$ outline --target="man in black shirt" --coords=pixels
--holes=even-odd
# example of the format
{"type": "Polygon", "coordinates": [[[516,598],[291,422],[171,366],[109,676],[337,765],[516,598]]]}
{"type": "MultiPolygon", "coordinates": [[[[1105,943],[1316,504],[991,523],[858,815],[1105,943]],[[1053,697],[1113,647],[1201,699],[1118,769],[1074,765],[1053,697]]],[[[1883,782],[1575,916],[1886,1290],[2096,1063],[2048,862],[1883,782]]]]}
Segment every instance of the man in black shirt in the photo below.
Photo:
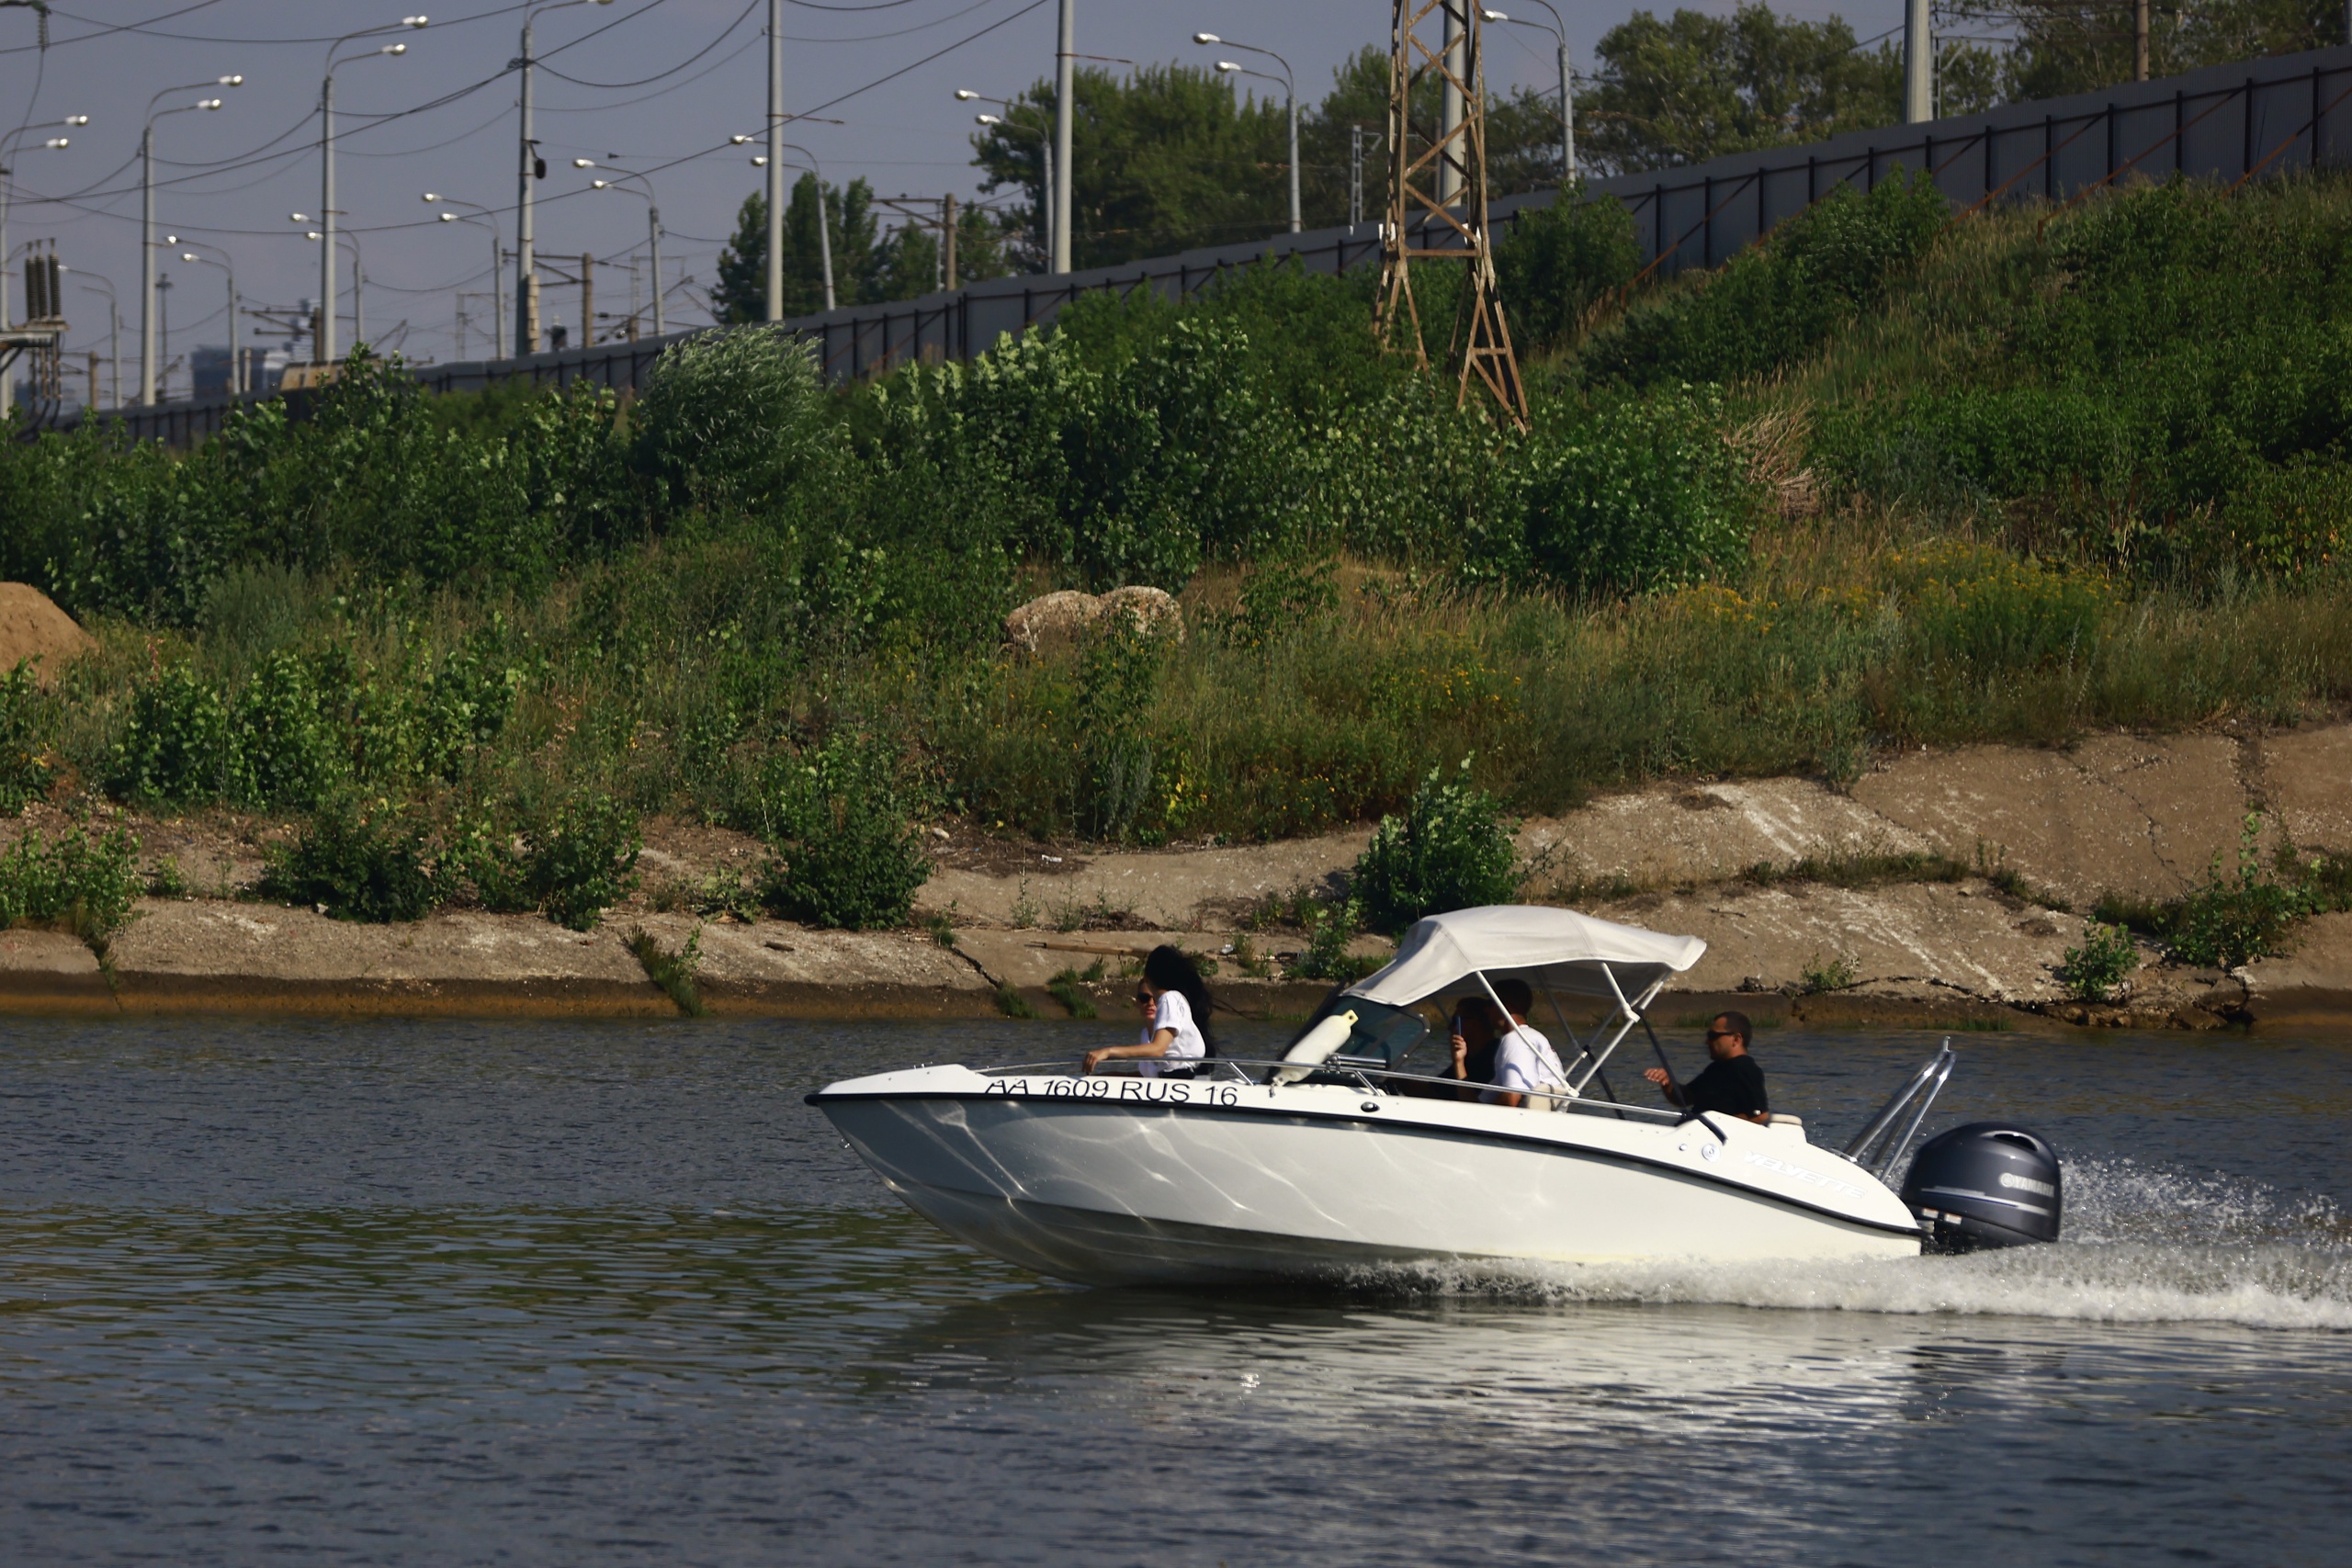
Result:
{"type": "Polygon", "coordinates": [[[1763,1070],[1747,1052],[1752,1030],[1748,1017],[1736,1011],[1720,1014],[1710,1023],[1706,1036],[1711,1064],[1689,1085],[1678,1085],[1665,1067],[1651,1067],[1643,1076],[1661,1089],[1670,1103],[1699,1112],[1718,1112],[1761,1124],[1770,1121],[1763,1070]]]}

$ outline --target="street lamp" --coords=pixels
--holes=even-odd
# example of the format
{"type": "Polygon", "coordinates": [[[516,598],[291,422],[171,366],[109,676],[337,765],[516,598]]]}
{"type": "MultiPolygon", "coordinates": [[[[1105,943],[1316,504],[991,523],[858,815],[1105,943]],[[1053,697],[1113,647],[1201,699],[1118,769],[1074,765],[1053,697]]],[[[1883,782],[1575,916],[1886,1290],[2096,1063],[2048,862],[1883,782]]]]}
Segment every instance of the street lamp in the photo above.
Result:
{"type": "Polygon", "coordinates": [[[1562,107],[1563,189],[1577,179],[1569,51],[1563,19],[1549,0],[1532,0],[1554,17],[1552,23],[1513,17],[1499,11],[1482,8],[1481,17],[1484,21],[1528,27],[1551,34],[1555,41],[1562,107]]]}
{"type": "MultiPolygon", "coordinates": [[[[369,59],[396,58],[406,54],[408,45],[398,42],[383,44],[364,53],[338,60],[336,51],[355,39],[377,37],[393,28],[380,26],[350,33],[334,41],[328,49],[321,97],[322,197],[320,221],[325,233],[332,236],[339,211],[335,202],[334,160],[334,73],[338,65],[369,59]]],[[[314,349],[318,363],[329,364],[336,358],[337,247],[331,243],[322,245],[321,267],[321,321],[314,349]]],[[[364,285],[355,282],[355,339],[361,337],[363,309],[356,291],[364,285]]],[[[420,15],[402,18],[398,27],[412,29],[426,27],[429,17],[420,15]]]]}
{"type": "MultiPolygon", "coordinates": [[[[11,170],[0,163],[0,259],[10,254],[7,243],[7,217],[12,197],[11,170]]],[[[6,331],[13,319],[9,300],[7,273],[4,258],[0,260],[0,331],[6,331]]],[[[5,158],[17,139],[36,134],[49,127],[22,127],[0,138],[0,158],[5,158]]],[[[70,138],[51,135],[40,141],[37,150],[62,150],[68,148],[70,138]]],[[[90,118],[87,115],[68,116],[58,123],[69,127],[85,126],[90,118]]]]}
{"type": "MultiPolygon", "coordinates": [[[[311,243],[325,243],[331,250],[335,243],[348,246],[352,254],[354,276],[354,342],[365,343],[364,305],[365,271],[363,254],[355,234],[347,231],[308,229],[302,236],[311,243]]],[[[334,299],[326,299],[322,302],[318,335],[322,337],[330,331],[334,316],[334,299]]],[[[305,214],[288,214],[298,223],[311,221],[305,214]]],[[[315,363],[331,363],[322,358],[315,363]]]]}
{"type": "MultiPolygon", "coordinates": [[[[227,259],[228,253],[220,250],[221,261],[198,254],[194,250],[182,250],[180,259],[185,263],[213,265],[222,270],[226,276],[229,312],[228,343],[230,357],[230,389],[232,396],[242,394],[248,389],[240,346],[238,320],[241,305],[232,263],[227,259]]],[[[182,243],[175,237],[167,237],[175,244],[182,243]]],[[[220,250],[220,247],[207,245],[206,249],[220,250]]]]}
{"type": "MultiPolygon", "coordinates": [[[[796,152],[808,160],[806,165],[780,164],[776,167],[803,167],[818,179],[817,198],[820,247],[820,263],[826,310],[836,309],[832,265],[830,251],[830,223],[825,197],[825,183],[816,155],[800,145],[778,141],[772,135],[769,139],[770,148],[796,152]]],[[[780,253],[772,241],[769,270],[773,276],[781,265],[780,253]]],[[[754,167],[769,167],[770,155],[755,155],[750,161],[754,167]]],[[[781,221],[772,217],[770,235],[781,235],[781,221]]],[[[771,189],[782,190],[780,173],[771,175],[771,189]]]]}
{"type": "MultiPolygon", "coordinates": [[[[1059,209],[1056,205],[1056,169],[1051,135],[1040,128],[1025,126],[999,115],[983,113],[975,117],[975,123],[984,127],[1010,131],[1025,131],[1038,136],[1041,149],[1041,224],[1050,257],[1052,214],[1059,209]]],[[[958,90],[958,98],[977,98],[980,96],[958,90]]],[[[1003,103],[1002,99],[981,99],[985,101],[1003,103]]]]}
{"type": "Polygon", "coordinates": [[[1286,60],[1274,51],[1227,40],[1210,32],[1197,32],[1192,37],[1197,45],[1223,47],[1272,59],[1280,65],[1283,74],[1278,77],[1227,61],[1218,61],[1216,69],[1225,74],[1245,74],[1282,85],[1285,87],[1288,133],[1288,155],[1290,231],[1296,234],[1302,230],[1298,141],[1298,119],[1294,76],[1286,60]]]}
{"type": "MultiPolygon", "coordinates": [[[[615,178],[635,180],[645,187],[641,192],[603,178],[591,180],[592,188],[601,190],[611,189],[639,196],[649,203],[649,234],[653,281],[652,306],[654,333],[657,337],[666,334],[666,322],[663,292],[661,241],[662,233],[657,198],[650,181],[641,175],[627,171],[614,170],[615,178]]],[[[580,166],[594,166],[592,160],[574,160],[580,166]]],[[[593,333],[593,324],[583,322],[583,332],[593,333]]],[[[829,249],[827,245],[826,250],[829,274],[829,249]]],[[[636,331],[632,315],[631,333],[636,331]]],[[[821,218],[821,184],[820,180],[820,221],[821,218]]]]}
{"type": "Polygon", "coordinates": [[[202,83],[167,88],[152,96],[144,117],[141,149],[142,200],[141,229],[141,401],[151,406],[159,400],[157,353],[160,347],[155,258],[156,246],[153,191],[153,134],[155,121],[168,115],[182,112],[219,110],[225,101],[219,96],[158,111],[155,105],[169,95],[210,86],[240,87],[244,80],[242,74],[229,74],[202,83]]]}
{"type": "Polygon", "coordinates": [[[438,215],[442,222],[460,221],[488,228],[492,236],[493,253],[490,291],[493,307],[493,359],[506,343],[504,297],[498,285],[498,273],[503,259],[503,236],[498,226],[495,213],[490,209],[435,193],[427,192],[422,197],[426,203],[467,209],[473,216],[454,212],[444,212],[438,215]]]}
{"type": "Polygon", "coordinates": [[[537,17],[543,12],[587,4],[608,5],[612,0],[552,0],[542,5],[526,3],[519,54],[509,65],[521,73],[519,99],[520,116],[515,291],[515,344],[518,356],[537,353],[539,330],[535,267],[534,180],[544,175],[544,162],[538,158],[533,129],[534,28],[537,17]]]}

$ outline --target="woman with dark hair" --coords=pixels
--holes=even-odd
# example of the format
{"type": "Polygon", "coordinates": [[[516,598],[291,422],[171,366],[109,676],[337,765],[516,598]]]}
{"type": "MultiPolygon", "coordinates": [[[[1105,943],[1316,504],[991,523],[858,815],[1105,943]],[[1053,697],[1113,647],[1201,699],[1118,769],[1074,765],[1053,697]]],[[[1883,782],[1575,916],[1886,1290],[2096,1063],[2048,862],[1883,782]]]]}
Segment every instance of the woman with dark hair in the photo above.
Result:
{"type": "Polygon", "coordinates": [[[1141,1076],[1151,1077],[1172,1072],[1190,1073],[1192,1061],[1216,1055],[1207,1027],[1213,1001],[1194,964],[1179,948],[1163,944],[1150,951],[1135,998],[1146,1021],[1136,1045],[1102,1048],[1084,1054],[1084,1071],[1091,1075],[1102,1062],[1113,1060],[1136,1060],[1141,1076]]]}

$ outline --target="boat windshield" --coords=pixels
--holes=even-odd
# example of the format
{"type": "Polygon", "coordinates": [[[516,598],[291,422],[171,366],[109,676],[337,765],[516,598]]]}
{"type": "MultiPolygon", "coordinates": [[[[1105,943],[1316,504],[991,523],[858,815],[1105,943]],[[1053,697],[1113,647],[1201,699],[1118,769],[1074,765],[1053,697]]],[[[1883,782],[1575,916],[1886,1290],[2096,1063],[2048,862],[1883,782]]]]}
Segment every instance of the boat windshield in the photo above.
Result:
{"type": "Polygon", "coordinates": [[[1337,1010],[1351,1010],[1358,1016],[1346,1041],[1330,1059],[1361,1066],[1393,1068],[1428,1032],[1429,1022],[1419,1010],[1373,1002],[1360,997],[1335,998],[1317,1010],[1292,1043],[1337,1010]]]}

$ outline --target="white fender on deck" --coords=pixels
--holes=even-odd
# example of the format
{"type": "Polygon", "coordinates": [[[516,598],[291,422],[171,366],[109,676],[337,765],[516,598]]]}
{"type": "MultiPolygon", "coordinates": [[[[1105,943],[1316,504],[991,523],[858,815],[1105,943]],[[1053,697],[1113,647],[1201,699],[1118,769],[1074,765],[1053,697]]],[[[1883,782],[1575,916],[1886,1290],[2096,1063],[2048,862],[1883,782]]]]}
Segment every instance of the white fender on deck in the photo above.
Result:
{"type": "Polygon", "coordinates": [[[1359,1017],[1355,1011],[1348,1010],[1324,1019],[1290,1048],[1282,1059],[1285,1065],[1275,1069],[1270,1081],[1278,1087],[1295,1083],[1329,1058],[1349,1037],[1359,1017]]]}

